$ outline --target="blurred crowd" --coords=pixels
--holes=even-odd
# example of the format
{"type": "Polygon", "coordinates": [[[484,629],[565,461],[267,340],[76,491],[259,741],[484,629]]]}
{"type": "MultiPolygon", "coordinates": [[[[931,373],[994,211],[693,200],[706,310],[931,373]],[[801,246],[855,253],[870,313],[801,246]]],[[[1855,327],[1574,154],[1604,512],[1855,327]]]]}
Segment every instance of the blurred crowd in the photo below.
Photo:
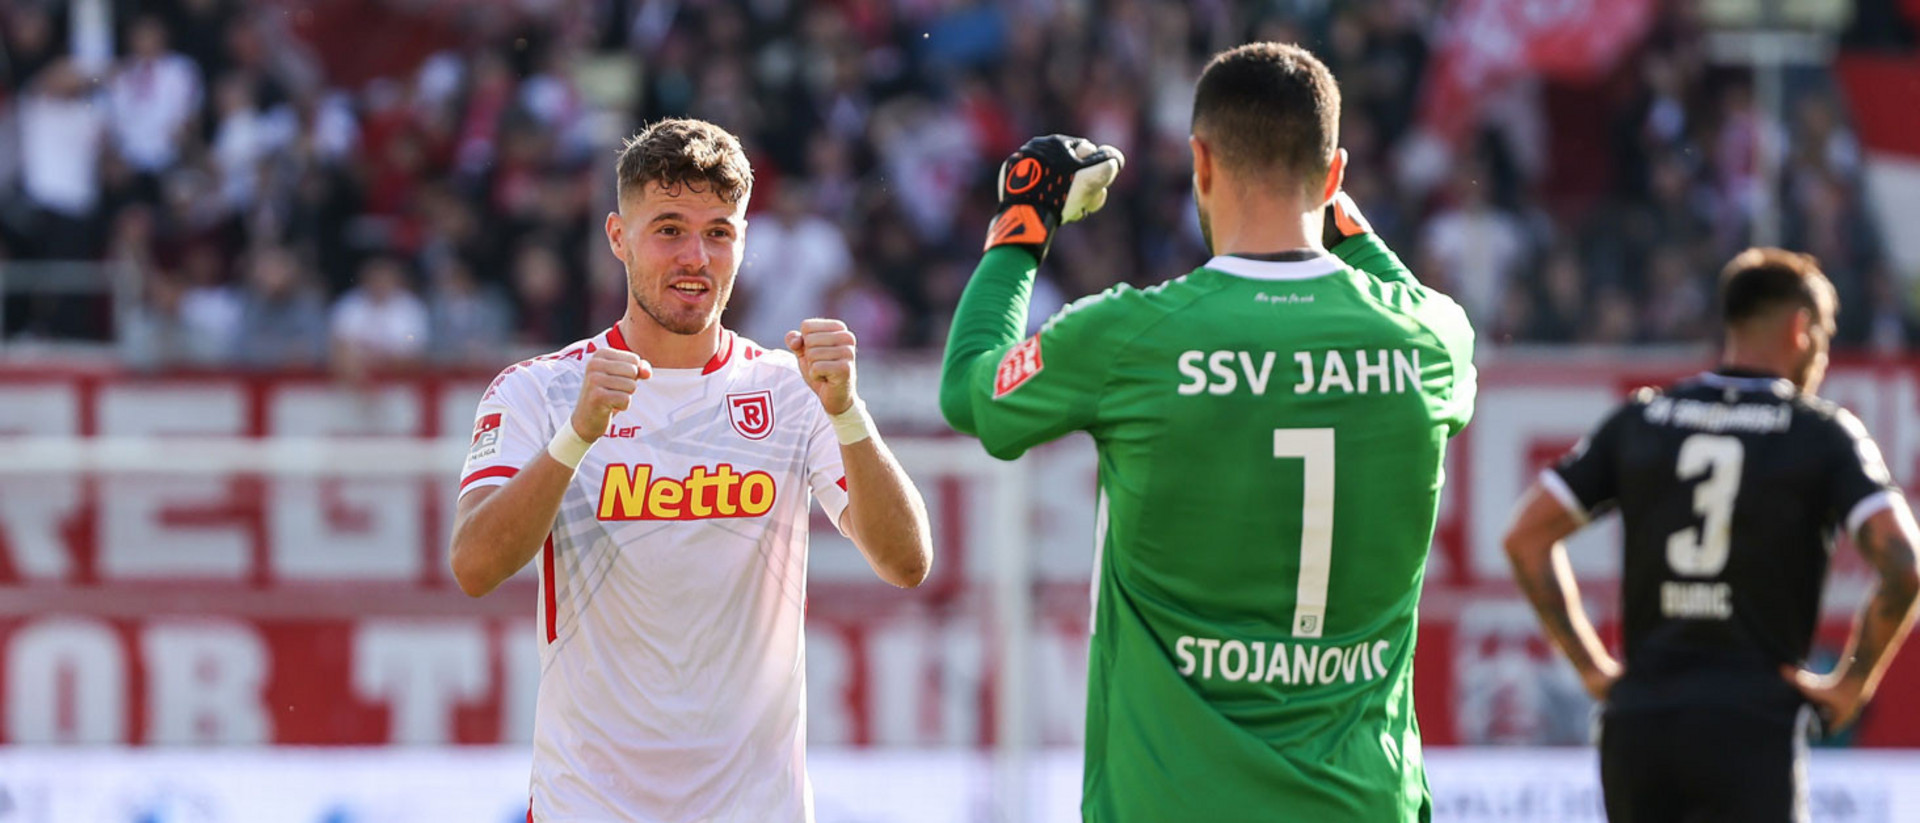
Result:
{"type": "Polygon", "coordinates": [[[1860,193],[1861,154],[1826,70],[1790,71],[1783,119],[1758,109],[1747,72],[1710,64],[1696,25],[1669,9],[1607,80],[1578,87],[1520,81],[1485,102],[1481,125],[1448,153],[1421,135],[1421,88],[1435,49],[1435,4],[1418,0],[1192,0],[620,0],[463,3],[452,0],[72,0],[0,0],[0,256],[12,260],[94,260],[129,286],[131,306],[57,292],[8,297],[3,330],[14,339],[89,337],[117,341],[132,362],[148,366],[396,368],[436,361],[488,366],[591,334],[623,311],[625,283],[602,235],[619,143],[642,123],[674,114],[706,118],[741,134],[757,172],[746,258],[727,323],[764,343],[814,313],[846,318],[869,349],[935,348],[981,246],[998,161],[1031,134],[1072,131],[1123,148],[1130,161],[1105,214],[1061,234],[1036,291],[1035,322],[1069,299],[1121,282],[1150,285],[1206,259],[1193,215],[1187,138],[1192,81],[1210,53],[1253,38],[1309,43],[1340,77],[1346,105],[1341,141],[1353,157],[1347,186],[1377,228],[1423,279],[1457,296],[1489,343],[1695,343],[1711,334],[1713,274],[1774,202],[1784,243],[1817,254],[1843,293],[1843,342],[1900,348],[1911,327],[1860,193]],[[1777,188],[1766,185],[1766,160],[1783,168],[1777,188]]]}

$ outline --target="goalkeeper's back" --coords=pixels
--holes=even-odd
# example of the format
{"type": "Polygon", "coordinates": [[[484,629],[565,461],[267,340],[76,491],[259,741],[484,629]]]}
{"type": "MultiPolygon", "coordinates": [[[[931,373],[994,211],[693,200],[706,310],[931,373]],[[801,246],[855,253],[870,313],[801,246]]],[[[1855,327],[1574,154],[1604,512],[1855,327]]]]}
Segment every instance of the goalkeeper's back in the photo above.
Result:
{"type": "Polygon", "coordinates": [[[1471,329],[1457,304],[1417,283],[1338,194],[1347,157],[1337,149],[1338,89],[1324,65],[1295,45],[1256,42],[1216,55],[1196,86],[1194,110],[1194,195],[1213,260],[1188,275],[1146,290],[1119,287],[1064,309],[1033,338],[1019,341],[1036,262],[1045,256],[1054,226],[1097,209],[1112,178],[1112,150],[1060,135],[1031,141],[1002,165],[999,220],[956,314],[942,376],[941,403],[949,422],[1004,459],[1073,430],[1090,431],[1099,452],[1098,559],[1090,659],[1084,813],[1090,821],[1240,820],[1419,821],[1431,815],[1411,690],[1417,604],[1440,491],[1446,439],[1467,424],[1474,398],[1471,329]]]}
{"type": "Polygon", "coordinates": [[[1410,685],[1417,605],[1440,490],[1445,440],[1468,420],[1474,391],[1470,327],[1454,302],[1414,283],[1370,234],[1340,248],[1389,275],[1382,281],[1327,254],[1275,262],[1220,256],[1186,277],[1144,291],[1124,287],[1078,302],[975,376],[972,428],[992,454],[1007,458],[1074,428],[1090,431],[1100,452],[1100,528],[1089,690],[1086,807],[1089,820],[1162,820],[1216,814],[1231,820],[1280,802],[1304,819],[1417,819],[1426,794],[1410,685]]]}

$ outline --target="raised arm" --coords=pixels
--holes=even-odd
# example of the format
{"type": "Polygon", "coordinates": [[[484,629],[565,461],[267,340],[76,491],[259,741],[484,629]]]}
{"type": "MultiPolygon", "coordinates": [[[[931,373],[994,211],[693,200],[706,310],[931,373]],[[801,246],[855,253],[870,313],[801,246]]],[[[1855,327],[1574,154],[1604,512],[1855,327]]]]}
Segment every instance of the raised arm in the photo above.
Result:
{"type": "Polygon", "coordinates": [[[1590,696],[1602,701],[1621,673],[1621,666],[1607,650],[1582,607],[1579,591],[1562,540],[1578,530],[1582,520],[1537,481],[1524,496],[1503,543],[1517,582],[1537,614],[1546,633],[1573,664],[1590,696]]]}
{"type": "Polygon", "coordinates": [[[608,347],[599,349],[588,359],[579,398],[568,425],[562,427],[545,450],[537,452],[516,469],[503,486],[476,488],[461,495],[457,506],[450,560],[454,576],[462,591],[473,597],[484,596],[521,569],[537,554],[551,528],[575,469],[591,443],[603,434],[613,413],[627,408],[640,380],[651,377],[651,367],[633,353],[608,347]]]}
{"type": "Polygon", "coordinates": [[[1123,155],[1111,146],[1098,146],[1082,138],[1054,135],[1032,138],[1002,163],[997,184],[998,209],[987,236],[984,255],[966,288],[952,324],[943,363],[939,397],[943,415],[956,431],[978,435],[972,396],[978,370],[996,368],[984,355],[1004,351],[1023,337],[1035,272],[1047,253],[1057,228],[1098,211],[1105,203],[1108,188],[1124,163],[1123,155]]]}
{"type": "Polygon", "coordinates": [[[1782,671],[1821,712],[1829,728],[1836,731],[1852,723],[1873,695],[1893,658],[1914,623],[1920,592],[1920,571],[1916,571],[1916,544],[1920,544],[1913,518],[1904,497],[1894,496],[1885,508],[1867,518],[1854,537],[1857,548],[1877,574],[1877,580],[1854,625],[1846,648],[1832,672],[1822,675],[1789,666],[1782,671]]]}
{"type": "Polygon", "coordinates": [[[848,502],[839,519],[840,529],[851,539],[880,579],[893,585],[908,588],[919,586],[929,575],[934,557],[927,514],[921,494],[881,439],[857,394],[856,337],[842,321],[816,318],[803,321],[799,330],[788,332],[786,343],[798,360],[800,371],[820,400],[837,436],[848,502]]]}
{"type": "Polygon", "coordinates": [[[479,488],[459,497],[451,547],[451,563],[454,576],[462,591],[475,598],[488,594],[530,562],[543,545],[574,472],[543,452],[534,458],[503,486],[479,488]]]}
{"type": "Polygon", "coordinates": [[[943,415],[953,429],[966,434],[977,434],[971,395],[976,369],[994,369],[996,359],[988,356],[1020,341],[1027,324],[1029,303],[1038,262],[1031,253],[1014,247],[989,248],[965,288],[953,319],[941,370],[939,401],[943,415]]]}

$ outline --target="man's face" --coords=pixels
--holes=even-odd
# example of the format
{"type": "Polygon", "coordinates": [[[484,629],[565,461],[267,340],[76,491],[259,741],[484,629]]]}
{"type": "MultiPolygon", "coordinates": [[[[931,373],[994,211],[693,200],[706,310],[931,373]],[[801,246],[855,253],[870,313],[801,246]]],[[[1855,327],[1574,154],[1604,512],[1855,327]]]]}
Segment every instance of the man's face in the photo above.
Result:
{"type": "Polygon", "coordinates": [[[607,229],[610,244],[625,266],[630,294],[635,304],[660,327],[678,335],[700,334],[717,322],[729,299],[739,263],[745,227],[746,196],[731,204],[709,191],[695,191],[685,184],[671,189],[650,183],[640,194],[629,194],[619,213],[608,216],[607,229]]]}

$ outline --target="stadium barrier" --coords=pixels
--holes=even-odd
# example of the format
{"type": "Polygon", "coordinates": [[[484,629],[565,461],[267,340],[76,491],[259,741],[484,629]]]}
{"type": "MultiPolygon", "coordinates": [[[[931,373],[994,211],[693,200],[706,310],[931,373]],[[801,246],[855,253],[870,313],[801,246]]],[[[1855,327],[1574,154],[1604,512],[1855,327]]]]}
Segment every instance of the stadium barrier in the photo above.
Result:
{"type": "MultiPolygon", "coordinates": [[[[521,747],[330,749],[286,747],[254,750],[0,749],[0,823],[521,823],[525,820],[529,753],[521,747]]],[[[958,823],[1018,819],[995,813],[995,768],[988,754],[966,749],[889,750],[817,748],[809,756],[818,823],[958,823]]],[[[1427,751],[1435,823],[1602,823],[1596,757],[1589,748],[1441,748],[1427,751]]],[[[1813,823],[1906,823],[1920,819],[1920,752],[1816,752],[1812,760],[1809,802],[1813,823]]],[[[1076,750],[1052,749],[1039,753],[1027,769],[1032,787],[1024,819],[1038,821],[1077,820],[1081,762],[1076,750]]]]}

